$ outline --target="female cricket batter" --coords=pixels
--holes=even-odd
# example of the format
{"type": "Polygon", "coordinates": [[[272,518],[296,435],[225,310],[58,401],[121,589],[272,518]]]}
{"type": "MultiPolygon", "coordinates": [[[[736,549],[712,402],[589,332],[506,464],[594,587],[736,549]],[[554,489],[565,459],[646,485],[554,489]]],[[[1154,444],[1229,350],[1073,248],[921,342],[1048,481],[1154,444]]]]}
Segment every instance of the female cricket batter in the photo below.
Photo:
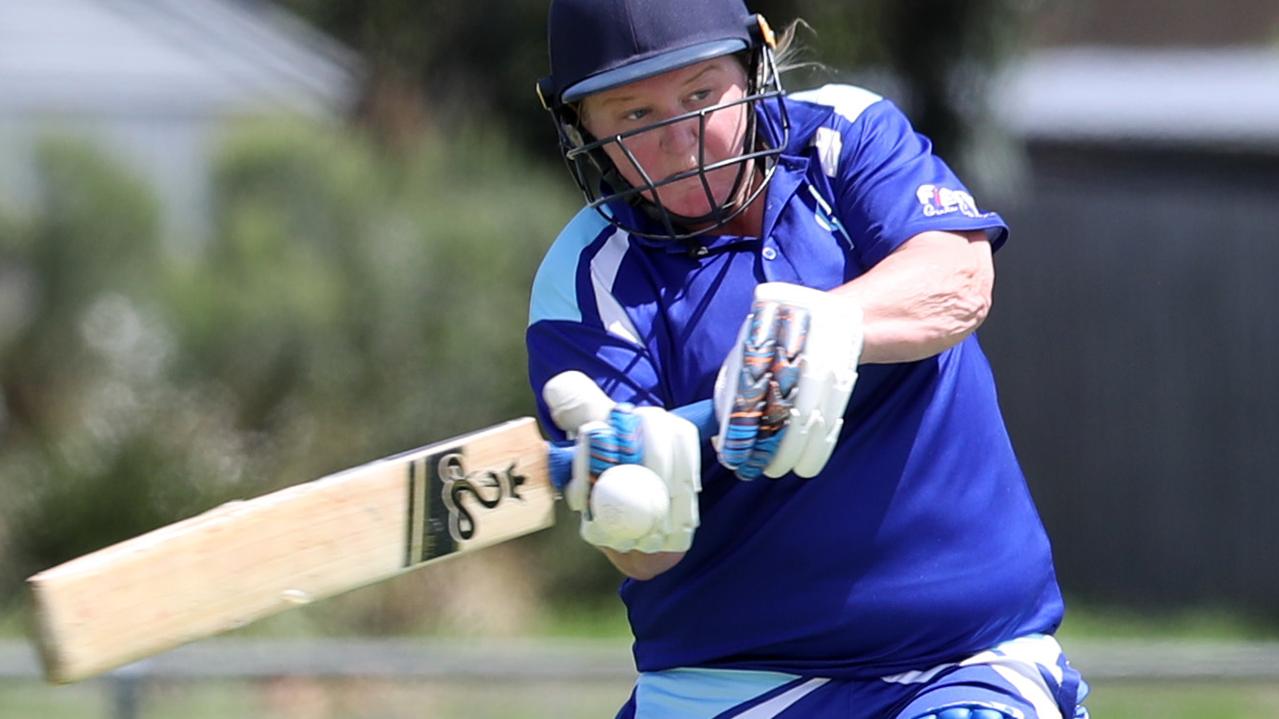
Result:
{"type": "Polygon", "coordinates": [[[1084,685],[1052,636],[1064,612],[1047,539],[1005,431],[989,366],[974,334],[990,310],[994,252],[1009,235],[1001,217],[982,208],[893,104],[861,88],[837,85],[785,96],[779,83],[773,32],[738,0],[553,0],[549,14],[550,74],[536,89],[555,122],[564,156],[588,202],[551,247],[534,282],[527,339],[531,379],[544,421],[591,450],[564,493],[582,516],[582,534],[628,576],[620,591],[629,612],[639,679],[619,717],[891,717],[903,719],[1035,719],[1084,717],[1084,685]],[[592,513],[590,498],[599,476],[621,462],[663,487],[657,520],[641,537],[620,533],[592,513]],[[714,442],[702,445],[692,425],[665,410],[713,397],[720,429],[714,442]]]}

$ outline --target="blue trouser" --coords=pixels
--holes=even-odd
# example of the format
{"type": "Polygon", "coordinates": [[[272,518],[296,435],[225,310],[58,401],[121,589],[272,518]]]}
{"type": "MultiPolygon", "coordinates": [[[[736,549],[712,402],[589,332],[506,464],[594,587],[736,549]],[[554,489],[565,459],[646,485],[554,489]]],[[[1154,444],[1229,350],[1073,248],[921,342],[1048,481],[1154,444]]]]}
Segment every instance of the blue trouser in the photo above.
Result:
{"type": "Polygon", "coordinates": [[[774,719],[809,719],[835,717],[846,719],[1076,719],[1088,716],[1080,703],[1088,689],[1051,636],[1035,635],[1013,640],[959,662],[877,679],[848,680],[755,671],[701,669],[677,669],[641,674],[629,701],[618,714],[618,719],[774,719]]]}

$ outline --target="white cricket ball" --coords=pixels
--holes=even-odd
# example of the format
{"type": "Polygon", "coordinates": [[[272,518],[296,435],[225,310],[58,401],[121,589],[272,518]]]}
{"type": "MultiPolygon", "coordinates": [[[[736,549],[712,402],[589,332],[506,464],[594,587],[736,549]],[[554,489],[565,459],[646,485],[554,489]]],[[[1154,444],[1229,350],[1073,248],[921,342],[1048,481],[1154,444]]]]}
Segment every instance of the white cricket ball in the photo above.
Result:
{"type": "Polygon", "coordinates": [[[667,513],[670,500],[666,485],[657,474],[645,466],[636,464],[622,464],[608,469],[600,475],[591,492],[590,503],[594,522],[603,530],[617,539],[626,540],[638,539],[651,532],[667,513]]]}

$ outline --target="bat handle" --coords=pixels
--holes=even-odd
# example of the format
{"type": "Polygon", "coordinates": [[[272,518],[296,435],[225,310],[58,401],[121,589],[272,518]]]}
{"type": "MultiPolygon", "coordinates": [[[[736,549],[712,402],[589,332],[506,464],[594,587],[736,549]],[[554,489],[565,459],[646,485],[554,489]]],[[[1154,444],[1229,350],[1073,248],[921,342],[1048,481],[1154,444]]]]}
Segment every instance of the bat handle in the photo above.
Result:
{"type": "MultiPolygon", "coordinates": [[[[673,413],[691,422],[697,427],[700,439],[704,445],[719,431],[713,401],[708,399],[677,408],[673,413]]],[[[557,489],[562,490],[571,479],[574,450],[574,442],[550,442],[549,447],[549,464],[551,481],[557,489]]]]}

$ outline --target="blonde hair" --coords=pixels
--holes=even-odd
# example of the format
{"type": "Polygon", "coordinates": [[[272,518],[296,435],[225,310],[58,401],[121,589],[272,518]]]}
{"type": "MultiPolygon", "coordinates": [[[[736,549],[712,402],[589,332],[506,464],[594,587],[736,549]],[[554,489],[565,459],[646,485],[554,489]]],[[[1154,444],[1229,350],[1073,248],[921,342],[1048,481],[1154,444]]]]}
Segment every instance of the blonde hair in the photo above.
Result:
{"type": "Polygon", "coordinates": [[[811,26],[801,18],[796,18],[786,25],[777,35],[776,45],[774,49],[774,60],[778,76],[797,70],[806,69],[828,70],[827,66],[817,60],[807,59],[808,48],[798,41],[796,36],[798,30],[801,26],[811,33],[816,33],[811,26]]]}

